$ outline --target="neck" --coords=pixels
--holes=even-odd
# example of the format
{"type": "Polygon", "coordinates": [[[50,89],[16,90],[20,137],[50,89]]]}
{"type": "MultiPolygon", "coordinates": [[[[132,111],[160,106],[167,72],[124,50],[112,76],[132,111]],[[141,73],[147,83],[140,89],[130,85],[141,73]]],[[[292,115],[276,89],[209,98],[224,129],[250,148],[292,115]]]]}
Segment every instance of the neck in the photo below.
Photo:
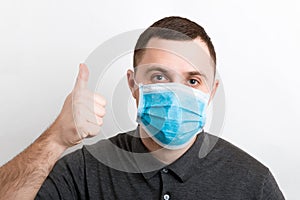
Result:
{"type": "Polygon", "coordinates": [[[148,135],[144,129],[140,126],[139,127],[139,131],[141,139],[143,143],[153,156],[161,162],[168,165],[172,163],[180,157],[192,146],[196,139],[196,135],[193,139],[188,145],[180,149],[173,150],[167,149],[163,147],[158,144],[150,137],[148,135]]]}

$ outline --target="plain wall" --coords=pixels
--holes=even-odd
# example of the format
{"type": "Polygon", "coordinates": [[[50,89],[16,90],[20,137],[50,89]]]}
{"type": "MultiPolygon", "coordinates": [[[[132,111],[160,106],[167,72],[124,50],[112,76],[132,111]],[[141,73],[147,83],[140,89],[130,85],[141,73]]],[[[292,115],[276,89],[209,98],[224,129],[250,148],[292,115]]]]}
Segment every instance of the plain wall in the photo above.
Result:
{"type": "Polygon", "coordinates": [[[300,82],[299,75],[300,28],[299,17],[300,4],[297,0],[277,1],[240,1],[236,0],[218,1],[118,1],[84,1],[72,0],[62,1],[54,0],[40,1],[36,0],[20,1],[0,1],[0,96],[0,166],[8,161],[30,144],[51,124],[58,114],[67,95],[72,89],[77,73],[78,67],[98,45],[115,35],[138,28],[145,28],[163,16],[178,15],[189,18],[204,26],[215,46],[218,59],[218,71],[223,81],[226,98],[226,119],[221,136],[249,153],[270,168],[287,199],[297,199],[300,182],[299,136],[300,132],[299,123],[300,82]]]}

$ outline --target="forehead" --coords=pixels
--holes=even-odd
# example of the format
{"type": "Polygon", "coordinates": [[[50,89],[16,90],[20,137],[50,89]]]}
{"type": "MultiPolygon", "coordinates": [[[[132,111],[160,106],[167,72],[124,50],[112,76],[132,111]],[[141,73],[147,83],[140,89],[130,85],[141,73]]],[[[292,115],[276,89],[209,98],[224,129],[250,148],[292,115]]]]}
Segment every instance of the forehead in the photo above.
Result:
{"type": "Polygon", "coordinates": [[[211,80],[207,80],[210,82],[214,80],[214,64],[212,58],[210,57],[208,48],[206,44],[199,38],[193,40],[187,41],[180,41],[168,40],[156,38],[149,39],[149,41],[142,57],[139,63],[138,67],[145,66],[149,66],[149,64],[159,64],[160,66],[164,66],[168,69],[172,69],[179,74],[184,74],[188,72],[192,72],[197,71],[209,78],[211,80]]]}

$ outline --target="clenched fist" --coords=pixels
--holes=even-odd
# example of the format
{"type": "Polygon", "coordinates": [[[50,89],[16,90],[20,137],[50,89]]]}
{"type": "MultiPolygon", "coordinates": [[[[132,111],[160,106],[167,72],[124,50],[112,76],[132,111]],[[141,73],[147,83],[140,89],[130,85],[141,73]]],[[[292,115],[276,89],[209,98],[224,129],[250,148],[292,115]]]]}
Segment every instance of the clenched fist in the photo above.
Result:
{"type": "Polygon", "coordinates": [[[85,138],[94,136],[98,133],[101,126],[103,122],[103,118],[105,114],[105,106],[106,102],[104,98],[98,94],[91,91],[87,88],[89,73],[87,66],[84,64],[80,64],[78,76],[74,87],[71,93],[67,97],[65,101],[61,112],[56,120],[50,128],[51,128],[53,132],[53,136],[57,142],[65,147],[69,147],[79,143],[85,138]]]}

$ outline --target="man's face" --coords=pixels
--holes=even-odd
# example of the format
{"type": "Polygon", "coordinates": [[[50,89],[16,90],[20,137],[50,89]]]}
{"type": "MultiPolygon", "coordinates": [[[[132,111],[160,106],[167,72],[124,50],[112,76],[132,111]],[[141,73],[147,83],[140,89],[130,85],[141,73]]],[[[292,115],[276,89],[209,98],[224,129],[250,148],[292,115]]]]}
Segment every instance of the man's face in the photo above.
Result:
{"type": "Polygon", "coordinates": [[[205,43],[201,39],[197,38],[191,41],[177,41],[152,38],[148,43],[145,52],[136,67],[135,65],[135,72],[128,70],[127,74],[129,86],[132,92],[133,96],[137,101],[137,106],[139,99],[139,93],[137,84],[147,84],[162,83],[175,82],[184,84],[195,89],[200,90],[205,93],[209,93],[212,99],[218,85],[218,81],[214,79],[214,71],[212,59],[209,55],[209,51],[205,43]]]}

